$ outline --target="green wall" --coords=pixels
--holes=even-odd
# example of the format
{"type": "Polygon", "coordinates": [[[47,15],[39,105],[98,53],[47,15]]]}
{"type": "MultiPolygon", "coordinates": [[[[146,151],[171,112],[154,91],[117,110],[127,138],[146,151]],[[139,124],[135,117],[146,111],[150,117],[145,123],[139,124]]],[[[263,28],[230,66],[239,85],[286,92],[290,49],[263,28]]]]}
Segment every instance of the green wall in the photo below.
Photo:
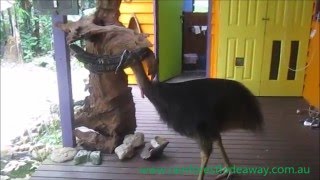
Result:
{"type": "Polygon", "coordinates": [[[183,6],[183,0],[158,0],[158,20],[159,56],[159,80],[163,81],[178,75],[181,73],[182,55],[182,23],[181,18],[183,6]]]}

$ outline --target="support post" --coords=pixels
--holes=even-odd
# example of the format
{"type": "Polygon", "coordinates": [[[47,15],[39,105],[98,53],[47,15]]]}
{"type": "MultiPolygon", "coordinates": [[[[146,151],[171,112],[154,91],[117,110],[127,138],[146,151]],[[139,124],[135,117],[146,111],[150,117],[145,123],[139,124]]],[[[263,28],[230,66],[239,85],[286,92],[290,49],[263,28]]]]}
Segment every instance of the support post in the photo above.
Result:
{"type": "Polygon", "coordinates": [[[73,123],[74,119],[73,103],[72,90],[71,80],[70,61],[70,55],[66,40],[66,33],[61,30],[54,25],[57,23],[67,23],[67,16],[59,15],[52,15],[53,28],[54,46],[54,58],[56,62],[57,78],[58,82],[59,98],[59,103],[61,123],[62,133],[62,141],[64,147],[75,147],[75,140],[73,132],[74,127],[73,123]]]}

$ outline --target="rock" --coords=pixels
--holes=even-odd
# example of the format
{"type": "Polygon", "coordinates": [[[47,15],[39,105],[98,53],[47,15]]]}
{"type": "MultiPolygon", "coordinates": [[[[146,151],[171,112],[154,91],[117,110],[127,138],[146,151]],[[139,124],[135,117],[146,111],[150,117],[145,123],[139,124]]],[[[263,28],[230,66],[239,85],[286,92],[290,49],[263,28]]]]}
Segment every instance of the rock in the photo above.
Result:
{"type": "Polygon", "coordinates": [[[116,148],[115,147],[115,152],[120,160],[123,160],[124,159],[133,157],[134,153],[134,149],[132,145],[125,144],[121,144],[121,145],[116,148]]]}
{"type": "Polygon", "coordinates": [[[19,148],[19,146],[15,146],[11,149],[15,152],[19,151],[20,146],[19,148]]]}
{"type": "Polygon", "coordinates": [[[26,143],[30,142],[31,138],[28,136],[23,136],[22,138],[21,136],[21,140],[23,144],[27,144],[26,143]]]}
{"type": "Polygon", "coordinates": [[[153,147],[156,148],[160,146],[165,144],[166,146],[169,142],[167,140],[158,136],[155,137],[155,138],[150,141],[152,142],[150,142],[153,147]]]}
{"type": "Polygon", "coordinates": [[[45,145],[41,143],[38,143],[34,145],[29,149],[32,150],[38,150],[43,148],[46,147],[45,145]]]}
{"type": "Polygon", "coordinates": [[[6,146],[2,148],[1,149],[1,160],[8,160],[12,159],[13,154],[13,150],[11,146],[6,146]]]}
{"type": "Polygon", "coordinates": [[[53,104],[50,106],[50,110],[51,114],[59,114],[59,105],[57,104],[53,104]]]}
{"type": "Polygon", "coordinates": [[[19,140],[20,142],[20,136],[17,137],[11,140],[11,143],[14,144],[16,144],[19,140]]]}
{"type": "Polygon", "coordinates": [[[29,151],[30,147],[30,144],[22,144],[19,148],[20,151],[29,151]]]}
{"type": "Polygon", "coordinates": [[[165,139],[158,136],[157,135],[154,139],[153,138],[149,144],[148,142],[140,155],[142,159],[148,160],[150,159],[159,158],[163,153],[163,151],[168,144],[169,142],[165,139]]]}
{"type": "Polygon", "coordinates": [[[41,122],[37,122],[35,125],[37,127],[39,127],[43,124],[41,122]]]}
{"type": "Polygon", "coordinates": [[[41,135],[43,131],[42,129],[41,131],[41,127],[37,127],[38,135],[41,135]]]}
{"type": "Polygon", "coordinates": [[[16,159],[16,160],[29,156],[30,156],[32,155],[28,152],[30,151],[23,151],[21,152],[14,152],[12,155],[12,159],[16,159]]]}
{"type": "Polygon", "coordinates": [[[44,131],[45,127],[42,123],[41,125],[37,127],[38,134],[40,134],[44,131]]]}
{"type": "Polygon", "coordinates": [[[29,134],[29,133],[28,129],[25,129],[23,133],[23,136],[28,136],[29,134]]]}
{"type": "Polygon", "coordinates": [[[46,159],[50,152],[51,151],[49,151],[45,148],[37,150],[36,149],[32,150],[31,153],[31,157],[37,160],[42,161],[46,159]]]}
{"type": "Polygon", "coordinates": [[[101,154],[101,152],[99,151],[94,151],[90,153],[89,158],[91,163],[95,165],[100,165],[102,161],[101,154]]]}
{"type": "Polygon", "coordinates": [[[38,130],[36,126],[32,128],[31,129],[31,133],[36,133],[37,135],[38,131],[38,130]]]}
{"type": "Polygon", "coordinates": [[[39,134],[37,133],[32,133],[29,135],[31,139],[33,139],[39,136],[39,134]]]}
{"type": "MultiPolygon", "coordinates": [[[[46,144],[45,149],[51,153],[53,150],[63,148],[62,144],[56,145],[54,145],[46,144]]],[[[75,149],[76,149],[77,152],[78,150],[79,149],[74,148],[75,149]]]]}
{"type": "Polygon", "coordinates": [[[108,153],[112,153],[115,148],[115,144],[116,138],[111,137],[107,137],[99,133],[98,132],[83,126],[76,128],[74,132],[75,135],[78,139],[82,146],[88,150],[94,151],[97,150],[102,151],[108,153]]]}
{"type": "Polygon", "coordinates": [[[74,164],[76,165],[84,163],[88,161],[89,156],[90,152],[86,150],[79,150],[77,154],[75,155],[74,160],[74,164]]]}
{"type": "Polygon", "coordinates": [[[140,155],[141,158],[144,159],[150,159],[151,157],[151,150],[154,149],[150,143],[147,143],[144,148],[140,155]]]}
{"type": "Polygon", "coordinates": [[[34,159],[38,159],[37,160],[41,159],[39,154],[38,150],[31,150],[30,155],[31,153],[31,157],[34,159]]]}
{"type": "Polygon", "coordinates": [[[135,148],[139,147],[144,144],[144,134],[142,133],[136,132],[138,133],[132,134],[125,136],[123,143],[124,144],[132,145],[134,149],[135,148]]]}
{"type": "Polygon", "coordinates": [[[156,148],[160,146],[160,144],[154,139],[153,138],[150,142],[153,148],[156,148]]]}
{"type": "Polygon", "coordinates": [[[19,146],[23,144],[22,140],[18,141],[14,144],[17,146],[19,146]]]}
{"type": "Polygon", "coordinates": [[[74,148],[66,147],[62,148],[55,149],[52,151],[51,158],[52,161],[60,163],[63,162],[69,161],[73,159],[77,152],[78,151],[74,148]]]}

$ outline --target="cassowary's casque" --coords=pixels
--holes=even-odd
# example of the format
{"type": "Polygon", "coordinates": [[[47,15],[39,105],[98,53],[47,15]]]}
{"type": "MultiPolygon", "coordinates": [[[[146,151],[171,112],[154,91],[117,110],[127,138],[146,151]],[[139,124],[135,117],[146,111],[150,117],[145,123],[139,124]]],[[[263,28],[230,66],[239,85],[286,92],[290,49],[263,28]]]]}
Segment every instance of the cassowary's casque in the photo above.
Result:
{"type": "MultiPolygon", "coordinates": [[[[194,80],[178,83],[169,83],[153,82],[149,80],[140,61],[136,60],[130,65],[137,79],[139,85],[142,91],[156,108],[162,120],[170,127],[182,135],[192,138],[199,144],[201,151],[201,168],[205,168],[211,153],[213,142],[216,142],[221,151],[224,161],[226,167],[230,167],[231,165],[223,146],[220,133],[227,130],[234,129],[245,129],[254,131],[262,128],[263,123],[263,119],[257,99],[254,96],[248,89],[238,82],[232,80],[220,79],[202,79],[194,80]]],[[[230,176],[229,172],[226,171],[218,177],[230,176]]],[[[202,170],[199,175],[198,179],[203,179],[204,173],[202,170]]]]}

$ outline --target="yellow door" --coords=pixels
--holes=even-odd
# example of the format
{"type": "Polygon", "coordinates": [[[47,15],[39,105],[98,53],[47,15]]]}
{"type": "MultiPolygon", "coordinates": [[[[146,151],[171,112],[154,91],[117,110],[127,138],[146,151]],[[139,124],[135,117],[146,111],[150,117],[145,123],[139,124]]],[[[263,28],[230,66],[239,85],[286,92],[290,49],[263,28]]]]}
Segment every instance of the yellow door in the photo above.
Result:
{"type": "Polygon", "coordinates": [[[300,70],[305,64],[307,56],[308,38],[310,27],[313,1],[309,0],[247,0],[225,0],[220,2],[219,37],[218,53],[217,60],[217,77],[222,78],[233,79],[241,82],[251,90],[255,95],[266,96],[301,96],[302,92],[304,71],[290,71],[289,69],[296,69],[300,70]]]}
{"type": "Polygon", "coordinates": [[[265,26],[265,21],[261,20],[266,16],[267,6],[267,1],[254,1],[234,0],[224,1],[218,2],[220,3],[219,36],[219,42],[217,64],[217,77],[231,79],[239,81],[246,85],[255,95],[259,95],[262,57],[263,53],[263,42],[265,26]]]}
{"type": "Polygon", "coordinates": [[[304,68],[307,58],[307,53],[313,5],[313,1],[307,0],[288,0],[284,1],[282,0],[277,1],[273,0],[268,0],[268,7],[266,19],[266,31],[264,42],[264,51],[261,76],[260,96],[301,96],[303,87],[304,75],[305,73],[304,68]]]}
{"type": "MultiPolygon", "coordinates": [[[[134,0],[130,1],[124,1],[121,3],[120,10],[121,15],[119,19],[126,27],[128,27],[130,20],[133,15],[135,16],[139,23],[140,28],[141,32],[149,35],[148,39],[153,45],[154,43],[155,38],[154,31],[154,11],[153,0],[134,0]]],[[[126,67],[125,72],[128,76],[128,83],[131,84],[137,84],[136,79],[131,68],[127,68],[126,67]]]]}

